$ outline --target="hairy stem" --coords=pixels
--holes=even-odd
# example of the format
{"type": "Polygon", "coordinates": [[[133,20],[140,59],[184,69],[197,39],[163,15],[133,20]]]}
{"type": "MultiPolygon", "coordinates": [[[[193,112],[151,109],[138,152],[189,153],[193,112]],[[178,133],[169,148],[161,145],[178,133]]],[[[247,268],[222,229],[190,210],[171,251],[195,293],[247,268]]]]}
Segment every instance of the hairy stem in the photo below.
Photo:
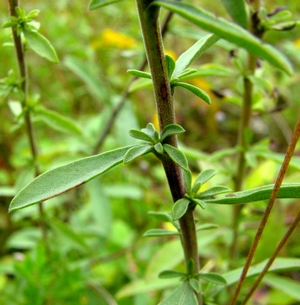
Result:
{"type": "Polygon", "coordinates": [[[235,305],[240,291],[243,284],[252,261],[259,242],[270,214],[275,201],[282,182],[290,161],[293,155],[295,148],[300,136],[300,118],[297,124],[291,141],[288,147],[284,160],[277,178],[271,195],[267,206],[257,231],[255,238],[251,247],[248,255],[239,281],[235,291],[230,305],[235,305]]]}
{"type": "MultiPolygon", "coordinates": [[[[16,54],[20,78],[24,80],[21,84],[21,89],[23,93],[24,97],[21,101],[22,106],[22,110],[25,111],[24,117],[25,121],[26,133],[28,138],[31,154],[32,159],[34,164],[35,176],[40,175],[40,171],[38,163],[37,164],[38,150],[37,143],[34,130],[31,116],[30,112],[27,108],[28,92],[28,73],[24,51],[23,42],[22,44],[21,36],[18,36],[17,33],[16,28],[12,27],[12,31],[16,54]]],[[[45,222],[45,217],[43,209],[43,204],[39,203],[40,224],[44,241],[46,242],[47,238],[47,232],[45,222]]],[[[16,16],[15,7],[19,7],[19,0],[9,0],[9,10],[10,16],[16,16]]]]}
{"type": "MultiPolygon", "coordinates": [[[[159,7],[149,6],[153,0],[136,0],[142,33],[144,41],[148,63],[152,77],[156,107],[158,113],[160,130],[163,130],[165,126],[175,123],[175,113],[172,94],[168,77],[163,47],[161,32],[158,19],[159,15],[159,7]]],[[[184,252],[186,267],[189,260],[194,260],[194,273],[199,273],[199,262],[195,224],[193,210],[189,209],[183,217],[179,221],[182,235],[181,238],[184,252]]],[[[174,202],[183,197],[185,193],[185,189],[183,183],[181,168],[165,155],[162,161],[167,178],[174,202]]],[[[171,136],[166,139],[167,143],[177,147],[177,136],[171,136]]],[[[201,293],[197,294],[198,304],[203,305],[201,293]]]]}

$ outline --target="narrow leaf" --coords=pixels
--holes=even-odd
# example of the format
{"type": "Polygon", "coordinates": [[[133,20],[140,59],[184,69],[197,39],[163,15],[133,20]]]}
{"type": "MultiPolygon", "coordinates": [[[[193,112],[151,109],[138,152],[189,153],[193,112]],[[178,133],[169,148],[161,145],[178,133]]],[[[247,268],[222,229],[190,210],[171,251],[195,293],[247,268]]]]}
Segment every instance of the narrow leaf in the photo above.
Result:
{"type": "Polygon", "coordinates": [[[193,194],[197,194],[200,189],[202,185],[203,184],[199,181],[198,181],[194,183],[192,187],[191,192],[193,194]]]}
{"type": "Polygon", "coordinates": [[[149,211],[148,214],[151,215],[152,215],[158,219],[165,222],[172,222],[173,220],[171,214],[172,213],[167,212],[163,212],[149,211]]]}
{"type": "Polygon", "coordinates": [[[187,193],[190,193],[191,189],[192,179],[192,174],[190,170],[186,171],[183,171],[183,175],[184,183],[186,190],[187,193]]]}
{"type": "Polygon", "coordinates": [[[153,140],[149,134],[139,130],[133,129],[129,131],[130,136],[136,139],[143,140],[143,141],[152,142],[153,140]]]}
{"type": "Polygon", "coordinates": [[[173,206],[172,209],[172,214],[173,220],[177,220],[183,216],[186,212],[188,208],[190,202],[189,200],[185,198],[180,198],[182,199],[177,200],[173,206]]]}
{"type": "Polygon", "coordinates": [[[145,237],[155,237],[172,236],[179,235],[181,234],[177,231],[168,230],[162,229],[152,229],[147,231],[142,235],[145,237]]]}
{"type": "Polygon", "coordinates": [[[196,230],[197,231],[208,230],[218,228],[218,225],[214,224],[204,224],[202,225],[197,227],[196,230]]]}
{"type": "Polygon", "coordinates": [[[104,173],[115,166],[121,163],[126,153],[131,146],[128,146],[103,153],[93,156],[81,159],[49,171],[37,177],[17,194],[12,201],[9,208],[10,212],[41,202],[59,195],[67,191],[78,187],[99,175],[104,173]]]}
{"type": "Polygon", "coordinates": [[[201,287],[199,281],[194,278],[190,278],[189,281],[189,283],[192,288],[196,293],[200,293],[201,287]]]}
{"type": "Polygon", "coordinates": [[[248,27],[248,19],[245,2],[244,0],[222,0],[223,3],[227,11],[234,21],[244,28],[247,29],[248,27]]]}
{"type": "Polygon", "coordinates": [[[209,104],[210,106],[211,102],[209,95],[203,90],[193,85],[183,82],[177,82],[172,86],[179,86],[184,88],[190,91],[200,98],[208,104],[209,104]]]}
{"type": "Polygon", "coordinates": [[[88,7],[89,10],[94,10],[102,7],[108,5],[118,2],[123,1],[121,0],[91,0],[88,7]]]}
{"type": "Polygon", "coordinates": [[[163,271],[159,274],[159,278],[165,279],[168,278],[181,277],[186,275],[184,273],[171,270],[165,270],[163,271]]]}
{"type": "Polygon", "coordinates": [[[203,209],[207,208],[206,207],[206,202],[197,198],[194,198],[191,200],[203,209]]]}
{"type": "Polygon", "coordinates": [[[165,140],[165,138],[171,135],[183,133],[185,132],[184,128],[179,125],[175,124],[170,124],[166,126],[162,132],[160,138],[161,141],[165,140]]]}
{"type": "Polygon", "coordinates": [[[231,191],[231,189],[225,186],[214,186],[204,191],[199,193],[196,197],[200,199],[203,198],[205,198],[220,194],[225,193],[227,193],[231,191]]]}
{"type": "Polygon", "coordinates": [[[281,52],[257,38],[249,32],[237,25],[222,18],[217,18],[212,14],[203,10],[198,9],[191,5],[175,1],[169,1],[157,0],[151,3],[154,5],[159,5],[172,11],[178,14],[182,17],[197,25],[205,30],[209,31],[228,41],[233,43],[245,49],[254,55],[267,61],[289,74],[293,74],[293,69],[289,61],[281,52]]]}
{"type": "Polygon", "coordinates": [[[189,283],[185,281],[185,282],[182,283],[180,287],[179,287],[168,297],[160,303],[158,304],[161,305],[197,305],[198,303],[196,297],[192,288],[189,284],[189,283]]]}
{"type": "Polygon", "coordinates": [[[151,74],[147,72],[137,70],[133,69],[130,69],[126,71],[128,72],[128,73],[136,77],[144,78],[149,79],[151,79],[151,74]]]}
{"type": "Polygon", "coordinates": [[[175,63],[174,59],[170,56],[169,55],[165,55],[166,62],[167,66],[168,74],[169,78],[171,79],[173,72],[175,68],[176,63],[175,63]]]}
{"type": "Polygon", "coordinates": [[[197,177],[195,181],[195,183],[197,182],[201,182],[203,184],[207,182],[209,180],[218,173],[217,172],[217,171],[212,169],[209,169],[205,170],[201,171],[201,172],[197,177]]]}
{"type": "MultiPolygon", "coordinates": [[[[224,198],[215,199],[211,199],[205,200],[206,203],[227,204],[240,204],[257,201],[269,199],[273,190],[274,185],[268,185],[260,187],[249,190],[229,194],[224,198]]],[[[300,184],[282,184],[278,193],[277,198],[300,198],[300,184]]]]}
{"type": "Polygon", "coordinates": [[[199,278],[213,283],[219,285],[226,285],[227,283],[224,277],[218,274],[214,273],[199,273],[197,276],[197,278],[199,278]]]}
{"type": "Polygon", "coordinates": [[[123,160],[124,164],[126,164],[132,161],[138,157],[148,153],[152,150],[152,146],[151,146],[147,144],[142,144],[144,145],[137,145],[130,148],[125,155],[123,160]]]}
{"type": "Polygon", "coordinates": [[[155,144],[154,147],[155,151],[160,154],[162,155],[164,152],[164,150],[162,144],[159,142],[155,144]]]}
{"type": "Polygon", "coordinates": [[[169,155],[169,157],[183,169],[187,171],[188,170],[188,162],[184,154],[178,149],[171,145],[167,144],[163,144],[164,151],[169,155]]]}
{"type": "Polygon", "coordinates": [[[35,114],[48,125],[54,129],[58,130],[59,131],[71,133],[81,135],[82,133],[78,126],[70,119],[61,115],[58,113],[54,111],[40,107],[36,109],[35,110],[35,114]]]}
{"type": "Polygon", "coordinates": [[[190,66],[190,64],[198,58],[209,48],[215,43],[219,40],[219,37],[213,34],[209,34],[202,38],[198,41],[191,47],[180,56],[176,62],[176,66],[174,71],[172,75],[172,78],[178,78],[186,68],[190,66]]]}
{"type": "Polygon", "coordinates": [[[56,52],[54,48],[49,41],[49,40],[39,33],[35,31],[24,30],[23,32],[28,44],[32,50],[42,57],[43,57],[50,61],[55,63],[59,63],[59,61],[56,52]]]}

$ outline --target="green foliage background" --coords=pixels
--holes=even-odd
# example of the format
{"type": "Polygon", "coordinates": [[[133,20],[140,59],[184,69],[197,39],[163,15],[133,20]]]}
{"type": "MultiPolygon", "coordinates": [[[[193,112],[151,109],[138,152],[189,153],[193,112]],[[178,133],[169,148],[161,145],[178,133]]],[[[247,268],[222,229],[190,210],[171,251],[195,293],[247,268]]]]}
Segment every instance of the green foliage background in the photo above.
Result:
{"type": "MultiPolygon", "coordinates": [[[[149,215],[149,211],[171,211],[171,199],[161,165],[151,156],[139,159],[129,166],[121,166],[99,179],[95,179],[81,188],[48,201],[45,206],[48,221],[51,253],[50,259],[42,246],[37,206],[7,214],[8,204],[17,191],[33,179],[34,172],[27,140],[20,120],[14,115],[19,109],[12,96],[10,102],[0,97],[0,304],[117,304],[123,305],[156,304],[169,292],[161,289],[174,286],[175,281],[157,279],[158,273],[165,269],[183,270],[181,246],[176,237],[146,238],[141,235],[149,229],[158,227],[171,229],[168,223],[149,215]]],[[[38,94],[41,105],[73,120],[80,130],[79,134],[38,113],[33,118],[40,151],[39,162],[43,172],[77,158],[91,155],[108,118],[130,79],[127,70],[139,66],[145,56],[135,8],[133,2],[125,1],[88,13],[86,2],[61,0],[53,2],[22,1],[27,12],[37,8],[41,11],[38,19],[41,23],[40,32],[52,42],[61,61],[58,65],[48,62],[31,51],[27,52],[31,98],[34,103],[38,94]]],[[[175,96],[176,102],[177,122],[186,128],[186,133],[178,137],[195,173],[212,165],[219,173],[213,183],[232,186],[234,156],[229,149],[235,146],[240,112],[242,84],[236,76],[237,68],[229,53],[233,46],[221,40],[195,63],[195,68],[210,63],[231,69],[226,77],[219,76],[199,77],[189,81],[208,92],[212,100],[212,106],[208,106],[188,91],[178,89],[175,96]]],[[[256,83],[252,138],[253,148],[248,156],[249,169],[245,183],[247,188],[274,182],[281,160],[299,113],[300,43],[298,26],[291,31],[269,33],[265,40],[275,45],[290,58],[296,70],[291,78],[265,63],[256,83]],[[283,111],[274,111],[282,106],[283,111]]],[[[216,223],[217,229],[199,232],[199,246],[204,268],[222,273],[233,267],[241,267],[266,202],[259,202],[244,209],[240,226],[239,257],[233,263],[227,252],[231,238],[230,224],[231,210],[223,206],[212,206],[196,213],[200,223],[216,223]]],[[[128,134],[129,129],[144,127],[149,122],[157,123],[150,86],[131,93],[101,151],[136,143],[128,134]]],[[[268,257],[282,236],[291,220],[299,210],[299,202],[284,199],[277,204],[255,258],[255,262],[260,262],[268,257]]],[[[176,58],[205,33],[176,16],[172,20],[165,38],[166,52],[176,58]]],[[[278,287],[276,280],[265,280],[270,290],[259,300],[260,304],[298,304],[300,297],[292,295],[299,287],[299,270],[284,275],[284,280],[296,286],[292,293],[278,287]]],[[[4,44],[11,41],[11,29],[1,29],[0,34],[0,78],[5,77],[10,69],[17,70],[13,47],[4,44]]],[[[300,257],[299,227],[283,251],[282,257],[300,257]]],[[[299,182],[300,157],[294,159],[285,182],[299,182]]],[[[202,6],[220,16],[228,17],[224,8],[211,1],[202,1],[202,6]]],[[[276,1],[276,6],[287,6],[299,20],[300,9],[297,1],[276,1]]],[[[7,21],[7,8],[3,0],[0,4],[0,23],[7,21]]],[[[243,62],[246,53],[240,50],[235,53],[236,66],[243,62]]],[[[226,304],[227,296],[224,291],[218,295],[218,304],[226,304]]],[[[274,1],[265,1],[267,9],[274,9],[274,1]]]]}

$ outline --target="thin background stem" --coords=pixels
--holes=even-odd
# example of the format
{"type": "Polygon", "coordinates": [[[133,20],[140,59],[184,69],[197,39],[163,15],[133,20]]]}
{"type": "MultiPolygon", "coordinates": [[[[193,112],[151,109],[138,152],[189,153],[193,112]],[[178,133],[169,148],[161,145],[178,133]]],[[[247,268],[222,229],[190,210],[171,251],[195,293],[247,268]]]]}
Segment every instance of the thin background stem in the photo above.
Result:
{"type": "Polygon", "coordinates": [[[230,305],[236,305],[237,298],[241,289],[252,261],[259,242],[270,214],[275,201],[279,190],[281,185],[289,163],[292,157],[297,143],[300,136],[300,118],[297,124],[291,141],[288,147],[284,160],[277,178],[271,195],[267,206],[264,214],[262,218],[259,226],[254,240],[250,250],[239,281],[235,291],[230,305]]]}

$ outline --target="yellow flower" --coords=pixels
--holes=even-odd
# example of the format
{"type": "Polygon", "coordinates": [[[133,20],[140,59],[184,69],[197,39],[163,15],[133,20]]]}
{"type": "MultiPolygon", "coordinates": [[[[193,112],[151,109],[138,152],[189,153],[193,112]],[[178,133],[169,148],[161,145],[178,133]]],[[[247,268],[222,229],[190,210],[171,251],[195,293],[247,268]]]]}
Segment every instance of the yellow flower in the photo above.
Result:
{"type": "Polygon", "coordinates": [[[176,61],[177,60],[177,56],[175,52],[172,50],[165,50],[165,54],[170,56],[171,57],[176,61]]]}
{"type": "Polygon", "coordinates": [[[92,41],[91,45],[94,49],[98,49],[104,47],[109,47],[123,49],[129,49],[136,45],[137,44],[136,40],[131,37],[119,32],[117,32],[107,28],[108,29],[104,29],[99,38],[92,41]]]}
{"type": "Polygon", "coordinates": [[[299,38],[295,40],[294,43],[297,48],[300,49],[300,38],[299,38]]]}

